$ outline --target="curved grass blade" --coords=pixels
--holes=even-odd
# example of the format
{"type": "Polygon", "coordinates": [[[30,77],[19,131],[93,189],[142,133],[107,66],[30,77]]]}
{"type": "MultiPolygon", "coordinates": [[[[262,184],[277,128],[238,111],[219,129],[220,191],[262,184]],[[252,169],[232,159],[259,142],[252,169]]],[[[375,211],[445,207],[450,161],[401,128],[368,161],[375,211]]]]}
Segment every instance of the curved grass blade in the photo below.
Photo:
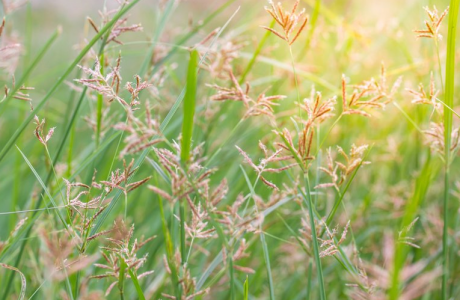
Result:
{"type": "MultiPolygon", "coordinates": [[[[49,192],[45,184],[35,169],[27,158],[21,150],[16,145],[16,147],[33,173],[38,181],[42,187],[44,191],[50,200],[53,206],[53,207],[57,207],[57,205],[53,197],[49,192]]],[[[63,218],[58,210],[52,210],[57,213],[56,214],[66,229],[68,230],[68,228],[67,224],[63,218]]]]}

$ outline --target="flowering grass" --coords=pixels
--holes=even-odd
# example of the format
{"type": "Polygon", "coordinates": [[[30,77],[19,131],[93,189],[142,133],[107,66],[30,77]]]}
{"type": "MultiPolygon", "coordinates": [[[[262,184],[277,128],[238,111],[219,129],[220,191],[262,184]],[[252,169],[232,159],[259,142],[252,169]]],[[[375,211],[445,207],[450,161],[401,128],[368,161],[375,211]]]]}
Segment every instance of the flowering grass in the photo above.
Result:
{"type": "Polygon", "coordinates": [[[84,3],[67,3],[59,8],[41,1],[5,0],[1,2],[0,43],[0,79],[4,87],[0,102],[0,231],[0,299],[357,299],[457,299],[460,295],[460,212],[457,150],[460,145],[456,75],[458,1],[405,2],[286,0],[281,2],[238,0],[201,1],[157,0],[112,0],[84,3]]]}

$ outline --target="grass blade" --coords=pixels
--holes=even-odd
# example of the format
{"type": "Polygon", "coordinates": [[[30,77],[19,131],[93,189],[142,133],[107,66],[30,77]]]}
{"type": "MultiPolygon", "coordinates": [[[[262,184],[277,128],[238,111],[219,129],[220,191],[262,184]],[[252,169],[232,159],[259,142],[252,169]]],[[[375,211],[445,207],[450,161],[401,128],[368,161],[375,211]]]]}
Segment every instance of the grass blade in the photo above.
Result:
{"type": "Polygon", "coordinates": [[[124,289],[125,273],[128,266],[123,257],[120,254],[119,259],[120,265],[119,267],[118,286],[119,291],[121,300],[124,300],[124,289]]]}
{"type": "MultiPolygon", "coordinates": [[[[44,191],[50,200],[53,206],[53,207],[57,207],[57,205],[53,197],[50,193],[48,189],[43,181],[35,169],[27,158],[21,150],[16,146],[16,147],[33,173],[38,181],[42,187],[44,191]]],[[[66,229],[68,229],[67,224],[61,215],[58,210],[52,210],[55,211],[58,217],[61,221],[66,229]]]]}
{"type": "Polygon", "coordinates": [[[247,275],[245,282],[244,283],[244,298],[242,299],[247,300],[248,300],[249,290],[249,280],[247,275]]]}
{"type": "Polygon", "coordinates": [[[404,264],[408,246],[398,240],[404,239],[407,235],[407,233],[404,234],[404,229],[408,227],[414,219],[420,205],[425,197],[431,182],[431,176],[435,173],[430,159],[428,159],[425,164],[425,165],[416,181],[415,189],[412,197],[411,197],[406,205],[403,219],[400,226],[402,237],[395,233],[395,251],[391,287],[389,297],[390,300],[397,300],[400,296],[400,274],[404,264]]]}
{"type": "Polygon", "coordinates": [[[144,295],[141,287],[139,283],[139,281],[136,274],[130,269],[128,269],[129,274],[132,280],[139,298],[141,300],[145,300],[145,296],[144,295]]]}
{"type": "Polygon", "coordinates": [[[269,282],[270,294],[270,298],[271,300],[275,300],[274,285],[271,270],[269,254],[265,238],[265,236],[261,230],[260,234],[260,238],[262,246],[264,256],[264,260],[266,265],[267,274],[269,282]]]}
{"type": "Polygon", "coordinates": [[[193,50],[190,54],[190,59],[188,67],[187,77],[186,90],[184,98],[183,111],[184,114],[182,127],[181,150],[181,159],[184,164],[189,160],[190,156],[190,152],[192,140],[196,98],[197,82],[197,73],[198,59],[199,55],[197,50],[193,50]]]}

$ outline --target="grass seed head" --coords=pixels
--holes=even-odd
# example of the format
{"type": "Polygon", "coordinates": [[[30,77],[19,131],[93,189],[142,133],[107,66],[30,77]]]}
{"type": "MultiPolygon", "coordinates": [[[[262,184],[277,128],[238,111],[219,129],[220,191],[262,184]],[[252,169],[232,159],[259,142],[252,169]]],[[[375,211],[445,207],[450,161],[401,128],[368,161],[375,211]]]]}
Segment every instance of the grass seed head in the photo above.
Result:
{"type": "Polygon", "coordinates": [[[281,27],[283,31],[281,33],[271,28],[264,26],[260,26],[263,28],[273,33],[280,38],[286,41],[291,46],[297,39],[306,26],[308,21],[308,17],[303,15],[305,14],[305,9],[303,9],[298,13],[295,13],[299,4],[300,0],[296,0],[296,1],[293,7],[290,11],[285,10],[280,3],[274,4],[272,0],[269,0],[269,6],[264,8],[281,27]],[[296,29],[297,25],[300,28],[296,29]]]}

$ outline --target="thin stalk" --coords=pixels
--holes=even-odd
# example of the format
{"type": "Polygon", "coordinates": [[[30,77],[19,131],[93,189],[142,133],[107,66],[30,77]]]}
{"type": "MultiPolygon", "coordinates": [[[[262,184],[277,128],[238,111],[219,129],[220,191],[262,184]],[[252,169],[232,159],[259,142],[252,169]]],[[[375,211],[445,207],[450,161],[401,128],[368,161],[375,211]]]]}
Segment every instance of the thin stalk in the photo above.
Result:
{"type": "Polygon", "coordinates": [[[304,173],[304,180],[306,195],[308,203],[308,207],[310,223],[310,227],[312,232],[312,237],[313,251],[316,265],[317,269],[318,282],[320,291],[319,292],[321,300],[325,300],[326,296],[324,284],[323,273],[320,256],[319,255],[319,248],[316,231],[315,221],[315,217],[313,213],[313,203],[310,191],[310,186],[309,181],[308,174],[304,173]]]}
{"type": "Polygon", "coordinates": [[[234,276],[233,257],[233,251],[231,251],[229,257],[229,263],[230,281],[230,298],[231,300],[235,300],[235,281],[234,276]]]}
{"type": "Polygon", "coordinates": [[[167,224],[163,206],[163,202],[161,197],[157,196],[159,205],[162,224],[162,229],[165,241],[165,245],[167,258],[171,271],[171,280],[173,284],[174,292],[175,290],[176,299],[181,299],[181,290],[179,286],[178,277],[176,267],[173,261],[174,259],[174,247],[172,241],[170,232],[167,224]]]}
{"type": "Polygon", "coordinates": [[[181,262],[183,266],[186,264],[186,256],[187,258],[186,249],[185,230],[185,206],[184,201],[181,201],[180,206],[180,240],[181,258],[181,262]]]}
{"type": "MultiPolygon", "coordinates": [[[[239,81],[239,85],[244,83],[247,76],[252,68],[254,64],[264,45],[271,34],[271,32],[267,30],[266,32],[259,43],[250,60],[248,64],[239,81]]],[[[274,19],[270,24],[269,28],[273,28],[276,22],[274,19]]]]}
{"type": "Polygon", "coordinates": [[[439,46],[438,40],[439,39],[435,38],[435,46],[437,57],[439,71],[439,75],[441,82],[441,86],[444,93],[444,84],[442,72],[442,62],[441,62],[439,46]]]}
{"type": "MultiPolygon", "coordinates": [[[[97,98],[97,114],[96,135],[95,139],[96,143],[96,147],[99,145],[101,132],[102,115],[103,103],[103,95],[98,93],[97,98]]],[[[102,75],[104,75],[104,53],[101,53],[99,57],[100,65],[100,70],[99,70],[102,75]]]]}
{"type": "Polygon", "coordinates": [[[289,49],[291,61],[295,83],[297,95],[298,109],[298,113],[299,117],[301,117],[301,113],[300,104],[301,106],[300,99],[300,93],[297,78],[296,70],[291,46],[289,46],[289,49]]]}
{"type": "Polygon", "coordinates": [[[306,299],[309,300],[311,296],[311,292],[312,278],[312,262],[310,259],[309,263],[307,280],[307,284],[306,299]]]}

